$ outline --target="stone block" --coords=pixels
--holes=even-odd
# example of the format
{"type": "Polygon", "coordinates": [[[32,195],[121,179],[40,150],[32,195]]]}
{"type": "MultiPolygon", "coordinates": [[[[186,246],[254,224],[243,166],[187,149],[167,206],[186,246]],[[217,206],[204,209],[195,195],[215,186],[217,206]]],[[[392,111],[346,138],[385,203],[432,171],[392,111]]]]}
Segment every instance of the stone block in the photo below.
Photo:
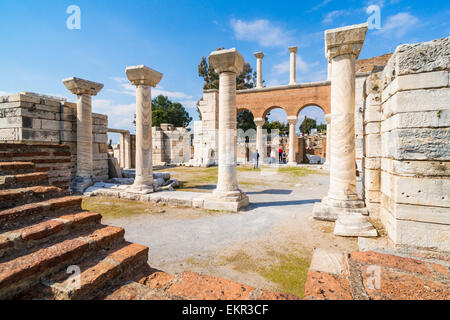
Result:
{"type": "Polygon", "coordinates": [[[61,125],[60,121],[52,120],[47,120],[43,119],[42,122],[42,129],[47,130],[54,130],[56,131],[61,129],[61,125]]]}
{"type": "Polygon", "coordinates": [[[19,140],[24,141],[30,141],[49,142],[53,142],[58,143],[60,140],[60,136],[59,131],[44,130],[38,131],[39,130],[29,129],[24,128],[19,130],[19,140]]]}
{"type": "Polygon", "coordinates": [[[419,205],[428,206],[437,206],[450,208],[449,202],[450,196],[450,179],[432,178],[420,178],[395,176],[385,172],[381,172],[381,191],[394,201],[398,203],[419,205]]]}
{"type": "Polygon", "coordinates": [[[438,224],[395,219],[390,213],[389,211],[382,206],[380,209],[380,215],[385,226],[389,237],[394,244],[416,247],[432,249],[449,252],[450,250],[450,230],[450,225],[438,224]]]}
{"type": "Polygon", "coordinates": [[[371,158],[365,157],[364,160],[364,167],[365,169],[369,169],[376,170],[381,168],[381,159],[379,158],[371,158]]]}
{"type": "MultiPolygon", "coordinates": [[[[60,131],[60,137],[61,141],[66,142],[75,142],[77,141],[77,137],[76,132],[70,131],[60,131]]],[[[76,152],[76,150],[73,151],[76,152]]]]}
{"type": "Polygon", "coordinates": [[[381,134],[382,139],[382,153],[384,157],[388,157],[400,160],[450,160],[450,144],[447,142],[450,141],[450,127],[444,128],[419,128],[397,129],[387,132],[381,134]]]}
{"type": "Polygon", "coordinates": [[[370,157],[378,157],[382,156],[382,149],[381,145],[382,141],[380,134],[367,134],[365,137],[365,145],[366,149],[365,156],[370,157]]]}
{"type": "Polygon", "coordinates": [[[367,123],[364,127],[364,133],[367,134],[376,134],[380,133],[380,130],[381,126],[380,122],[369,122],[371,123],[367,123]]]}
{"type": "Polygon", "coordinates": [[[380,180],[381,174],[380,170],[376,170],[366,169],[364,171],[364,186],[366,190],[371,190],[376,191],[380,190],[380,180]]]}
{"type": "Polygon", "coordinates": [[[94,134],[93,138],[93,142],[96,143],[106,143],[108,142],[108,138],[107,134],[94,134]]]}
{"type": "Polygon", "coordinates": [[[408,128],[431,128],[446,127],[450,126],[450,109],[448,110],[421,112],[401,113],[395,114],[382,122],[381,127],[381,132],[391,131],[395,129],[408,128]]]}
{"type": "Polygon", "coordinates": [[[371,105],[366,107],[364,111],[363,123],[376,122],[382,121],[381,120],[381,115],[382,117],[381,109],[380,105],[371,105]]]}
{"type": "Polygon", "coordinates": [[[446,177],[450,176],[450,162],[444,161],[401,161],[385,158],[383,158],[381,162],[381,167],[383,171],[391,173],[397,175],[405,176],[418,177],[437,176],[446,177]]]}
{"type": "Polygon", "coordinates": [[[19,140],[19,129],[17,128],[0,128],[0,140],[3,141],[15,141],[19,140]]]}
{"type": "Polygon", "coordinates": [[[396,78],[383,90],[382,95],[382,102],[384,102],[392,96],[399,91],[413,90],[418,89],[427,89],[436,88],[447,87],[449,83],[449,75],[448,71],[436,71],[434,72],[430,72],[415,74],[401,75],[396,78]]]}

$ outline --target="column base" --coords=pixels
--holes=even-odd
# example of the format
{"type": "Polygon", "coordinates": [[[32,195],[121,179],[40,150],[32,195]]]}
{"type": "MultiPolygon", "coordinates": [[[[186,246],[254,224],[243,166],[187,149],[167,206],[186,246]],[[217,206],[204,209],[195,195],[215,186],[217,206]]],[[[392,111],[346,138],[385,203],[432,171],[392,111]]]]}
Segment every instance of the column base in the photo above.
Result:
{"type": "Polygon", "coordinates": [[[242,191],[238,190],[239,191],[227,192],[222,192],[214,191],[212,195],[205,198],[203,208],[209,210],[215,210],[226,211],[237,212],[249,205],[249,199],[247,195],[242,191]]]}
{"type": "Polygon", "coordinates": [[[297,162],[288,162],[288,164],[286,165],[291,166],[297,166],[297,162]]]}
{"type": "Polygon", "coordinates": [[[71,182],[71,186],[72,190],[76,193],[82,194],[86,189],[93,185],[93,181],[91,177],[84,177],[78,176],[76,177],[71,182]]]}
{"type": "Polygon", "coordinates": [[[313,218],[318,220],[329,221],[336,221],[334,234],[339,236],[358,237],[358,236],[365,237],[375,237],[378,235],[376,230],[369,221],[367,217],[368,215],[368,211],[364,204],[364,202],[360,200],[336,200],[325,197],[321,203],[316,203],[313,210],[313,218]]]}
{"type": "Polygon", "coordinates": [[[146,194],[153,193],[155,189],[153,185],[134,184],[128,187],[127,190],[129,192],[142,194],[146,194]]]}
{"type": "Polygon", "coordinates": [[[339,215],[335,225],[334,234],[338,236],[351,237],[377,237],[378,235],[376,230],[369,221],[367,217],[360,214],[349,213],[351,214],[343,214],[339,215]]]}

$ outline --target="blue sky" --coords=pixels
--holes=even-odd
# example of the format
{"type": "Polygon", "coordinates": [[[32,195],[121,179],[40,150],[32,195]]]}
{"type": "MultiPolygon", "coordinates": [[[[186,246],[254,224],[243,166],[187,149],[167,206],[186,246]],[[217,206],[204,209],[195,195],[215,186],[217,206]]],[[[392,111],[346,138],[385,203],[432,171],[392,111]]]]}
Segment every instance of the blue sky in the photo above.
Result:
{"type": "MultiPolygon", "coordinates": [[[[134,90],[125,78],[125,66],[144,64],[164,74],[163,80],[152,94],[166,94],[173,100],[183,103],[194,119],[198,119],[194,104],[202,96],[202,79],[197,76],[197,66],[202,56],[206,56],[218,47],[237,48],[248,62],[255,68],[254,51],[262,51],[266,54],[263,63],[263,77],[268,86],[289,83],[289,57],[288,46],[296,45],[300,48],[297,57],[297,82],[326,80],[326,65],[323,34],[325,29],[366,22],[369,16],[365,9],[370,5],[378,5],[381,9],[381,30],[369,30],[360,58],[366,58],[394,51],[399,44],[426,41],[450,35],[450,1],[370,0],[264,1],[210,1],[129,0],[125,1],[103,0],[39,0],[0,0],[0,38],[2,42],[0,53],[0,94],[27,91],[65,97],[72,101],[77,99],[64,88],[61,79],[73,76],[104,83],[105,87],[94,100],[93,111],[108,114],[111,127],[134,130],[132,123],[135,105],[134,90]],[[66,27],[67,9],[72,4],[81,8],[81,30],[70,30],[66,27]]],[[[271,120],[287,120],[284,111],[272,111],[271,120]]],[[[323,122],[322,111],[311,109],[305,113],[323,122]]]]}

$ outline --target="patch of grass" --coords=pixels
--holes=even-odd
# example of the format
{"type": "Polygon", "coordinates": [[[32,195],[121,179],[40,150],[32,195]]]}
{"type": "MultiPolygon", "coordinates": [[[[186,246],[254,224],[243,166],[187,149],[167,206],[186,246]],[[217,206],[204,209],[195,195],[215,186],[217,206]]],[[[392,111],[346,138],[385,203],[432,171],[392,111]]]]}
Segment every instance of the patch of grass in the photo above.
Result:
{"type": "Polygon", "coordinates": [[[223,257],[221,257],[217,263],[217,265],[232,265],[232,268],[237,271],[242,272],[256,271],[258,268],[258,266],[255,260],[249,255],[243,251],[240,251],[235,254],[231,256],[223,257]]]}
{"type": "MultiPolygon", "coordinates": [[[[143,214],[148,214],[152,213],[152,206],[147,203],[130,200],[113,198],[105,197],[91,197],[87,198],[84,198],[82,204],[82,209],[85,210],[101,213],[104,218],[111,218],[115,219],[120,218],[124,218],[136,215],[143,214]]],[[[155,211],[160,211],[161,209],[155,211]]]]}
{"type": "Polygon", "coordinates": [[[310,174],[326,174],[320,171],[301,167],[282,167],[278,169],[278,172],[283,173],[287,173],[298,177],[302,177],[306,176],[310,174]]]}
{"type": "Polygon", "coordinates": [[[305,284],[307,279],[307,275],[310,264],[310,259],[300,255],[290,253],[288,254],[281,254],[278,258],[278,262],[266,267],[259,269],[259,272],[262,276],[278,285],[282,292],[289,293],[300,297],[304,297],[305,284]]]}
{"type": "Polygon", "coordinates": [[[248,166],[237,166],[237,171],[240,172],[247,172],[249,171],[258,172],[262,170],[260,168],[256,169],[252,167],[248,166]]]}

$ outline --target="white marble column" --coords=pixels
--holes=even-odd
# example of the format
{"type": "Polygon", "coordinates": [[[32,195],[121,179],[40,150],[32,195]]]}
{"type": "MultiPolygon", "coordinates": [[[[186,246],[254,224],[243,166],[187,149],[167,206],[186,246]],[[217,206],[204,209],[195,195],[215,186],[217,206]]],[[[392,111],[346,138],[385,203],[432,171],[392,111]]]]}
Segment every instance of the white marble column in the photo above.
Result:
{"type": "Polygon", "coordinates": [[[70,78],[63,80],[63,83],[69,91],[78,96],[77,105],[77,162],[76,177],[72,183],[74,191],[81,193],[93,183],[93,169],[92,136],[92,96],[97,95],[99,91],[103,88],[103,84],[77,78],[70,78]]]}
{"type": "Polygon", "coordinates": [[[133,188],[140,191],[147,192],[151,192],[154,190],[153,185],[152,155],[152,124],[151,95],[151,87],[155,87],[159,83],[162,78],[162,74],[154,70],[143,65],[126,68],[126,74],[131,84],[136,85],[136,174],[133,188]]]}
{"type": "Polygon", "coordinates": [[[324,164],[324,166],[329,168],[331,161],[331,132],[332,128],[331,119],[331,114],[328,114],[324,116],[327,123],[327,127],[326,132],[327,132],[326,139],[326,160],[324,164]]]}
{"type": "Polygon", "coordinates": [[[236,166],[237,160],[236,99],[236,76],[243,71],[244,59],[237,50],[233,49],[215,51],[210,54],[209,59],[209,63],[219,75],[219,133],[218,160],[219,164],[218,169],[218,180],[217,187],[213,194],[214,200],[205,202],[206,209],[218,209],[234,211],[238,211],[249,204],[248,197],[238,188],[236,166]]]}
{"type": "Polygon", "coordinates": [[[291,46],[290,48],[289,46],[290,58],[290,80],[289,85],[295,85],[296,83],[296,54],[298,51],[298,47],[296,46],[291,46]]]}
{"type": "Polygon", "coordinates": [[[257,82],[256,86],[257,88],[261,88],[263,87],[262,68],[262,59],[264,58],[264,54],[261,52],[257,52],[253,54],[256,57],[257,61],[257,82]]]}
{"type": "Polygon", "coordinates": [[[331,88],[331,102],[332,118],[331,143],[330,147],[332,160],[330,168],[330,184],[328,196],[322,200],[322,203],[315,206],[313,214],[315,218],[327,220],[336,220],[335,234],[343,236],[377,236],[376,231],[365,216],[368,212],[363,201],[358,198],[356,186],[354,112],[355,106],[355,61],[358,57],[364,41],[367,30],[367,24],[359,25],[327,30],[325,36],[327,58],[332,63],[331,88]]]}
{"type": "Polygon", "coordinates": [[[289,147],[288,164],[291,165],[297,165],[296,158],[295,146],[296,142],[296,127],[298,120],[299,119],[295,116],[290,116],[288,117],[289,129],[289,147]]]}
{"type": "Polygon", "coordinates": [[[328,65],[327,78],[328,81],[331,81],[332,70],[332,66],[331,62],[328,62],[328,65]]]}
{"type": "Polygon", "coordinates": [[[259,153],[260,157],[260,163],[263,163],[266,156],[266,152],[265,141],[263,133],[263,126],[265,122],[266,121],[262,118],[254,118],[254,122],[256,126],[257,130],[256,131],[256,149],[259,153]]]}
{"type": "Polygon", "coordinates": [[[124,135],[124,154],[125,152],[124,159],[124,168],[127,169],[131,169],[131,137],[130,132],[126,132],[124,135]]]}

